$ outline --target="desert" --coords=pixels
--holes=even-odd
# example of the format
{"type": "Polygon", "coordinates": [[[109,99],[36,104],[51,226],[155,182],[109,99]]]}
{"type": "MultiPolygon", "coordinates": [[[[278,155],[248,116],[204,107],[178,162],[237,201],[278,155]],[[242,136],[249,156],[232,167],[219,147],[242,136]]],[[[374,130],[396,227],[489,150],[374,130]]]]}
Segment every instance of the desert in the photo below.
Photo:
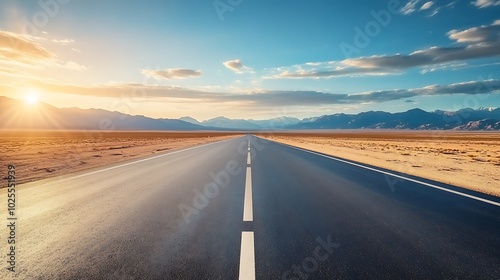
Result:
{"type": "Polygon", "coordinates": [[[263,133],[259,135],[270,140],[319,152],[354,161],[384,168],[437,181],[496,196],[500,196],[500,133],[496,132],[436,131],[403,131],[381,130],[361,130],[331,131],[307,131],[263,133]]]}
{"type": "MultiPolygon", "coordinates": [[[[500,134],[494,132],[416,131],[358,130],[329,130],[327,131],[292,131],[258,132],[258,136],[274,141],[327,154],[337,157],[429,179],[500,197],[500,134]]],[[[0,147],[2,151],[2,164],[6,166],[12,164],[16,166],[18,184],[54,177],[123,161],[241,136],[240,132],[182,132],[136,131],[93,132],[83,131],[3,131],[0,140],[0,147]]]]}
{"type": "MultiPolygon", "coordinates": [[[[231,138],[237,135],[229,132],[183,132],[125,131],[1,131],[0,148],[2,152],[2,166],[12,165],[16,166],[17,183],[20,184],[62,175],[109,164],[198,145],[231,138]]],[[[6,170],[2,174],[7,174],[6,170]]]]}

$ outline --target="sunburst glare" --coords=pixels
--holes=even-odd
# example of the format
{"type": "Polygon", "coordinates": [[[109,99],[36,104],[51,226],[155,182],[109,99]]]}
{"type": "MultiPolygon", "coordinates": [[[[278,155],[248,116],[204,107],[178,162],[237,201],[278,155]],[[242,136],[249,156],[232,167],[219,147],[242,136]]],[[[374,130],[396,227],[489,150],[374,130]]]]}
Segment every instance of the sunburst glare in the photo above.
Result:
{"type": "Polygon", "coordinates": [[[35,90],[31,90],[27,91],[24,97],[24,101],[29,105],[34,105],[38,103],[39,97],[39,93],[35,90]]]}

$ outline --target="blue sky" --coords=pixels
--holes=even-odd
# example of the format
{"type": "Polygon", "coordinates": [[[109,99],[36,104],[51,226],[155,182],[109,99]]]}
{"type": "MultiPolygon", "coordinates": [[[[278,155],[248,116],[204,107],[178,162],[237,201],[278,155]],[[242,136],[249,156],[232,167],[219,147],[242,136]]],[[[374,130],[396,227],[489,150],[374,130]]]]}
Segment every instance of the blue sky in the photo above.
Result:
{"type": "Polygon", "coordinates": [[[301,118],[341,112],[350,113],[373,110],[403,111],[417,107],[427,110],[454,110],[466,107],[500,107],[500,0],[437,1],[399,0],[387,1],[294,1],[222,0],[218,1],[170,0],[157,1],[9,0],[0,2],[0,94],[21,99],[27,94],[37,94],[40,100],[59,107],[101,108],[154,117],[176,118],[187,115],[201,120],[223,115],[228,117],[261,119],[287,115],[301,118]]]}

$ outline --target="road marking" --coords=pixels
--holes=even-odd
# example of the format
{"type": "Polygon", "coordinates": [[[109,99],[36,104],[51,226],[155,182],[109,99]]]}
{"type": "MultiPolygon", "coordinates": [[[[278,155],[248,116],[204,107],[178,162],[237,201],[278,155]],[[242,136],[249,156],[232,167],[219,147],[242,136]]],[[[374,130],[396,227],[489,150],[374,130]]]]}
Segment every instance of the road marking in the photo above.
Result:
{"type": "Polygon", "coordinates": [[[239,278],[241,280],[255,280],[255,264],[254,241],[254,232],[248,231],[243,231],[241,241],[240,261],[239,278]]]}
{"type": "Polygon", "coordinates": [[[251,171],[251,167],[247,167],[246,172],[245,192],[244,197],[244,208],[243,221],[253,221],[253,208],[252,203],[253,205],[252,196],[252,186],[251,171]]]}
{"type": "MultiPolygon", "coordinates": [[[[254,238],[254,231],[243,231],[241,240],[240,261],[239,280],[255,280],[255,261],[254,238]]],[[[243,221],[248,222],[253,222],[253,208],[252,189],[251,166],[250,138],[248,142],[247,165],[245,182],[244,205],[243,221]]]]}
{"type": "MultiPolygon", "coordinates": [[[[414,179],[409,178],[389,172],[373,168],[359,164],[337,158],[319,153],[301,148],[285,144],[284,145],[296,149],[327,158],[359,167],[384,174],[416,183],[417,183],[433,188],[448,192],[465,197],[466,197],[500,207],[500,203],[486,199],[463,193],[453,190],[431,184],[414,179]]],[[[283,143],[278,143],[281,144],[283,143]]]]}
{"type": "Polygon", "coordinates": [[[201,145],[188,148],[176,151],[171,152],[164,154],[135,161],[115,166],[95,171],[75,176],[45,183],[41,184],[42,185],[43,185],[62,182],[87,176],[92,175],[111,170],[131,165],[138,163],[147,161],[166,156],[182,152],[207,146],[226,141],[233,140],[235,139],[228,139],[226,140],[218,141],[201,145]]]}

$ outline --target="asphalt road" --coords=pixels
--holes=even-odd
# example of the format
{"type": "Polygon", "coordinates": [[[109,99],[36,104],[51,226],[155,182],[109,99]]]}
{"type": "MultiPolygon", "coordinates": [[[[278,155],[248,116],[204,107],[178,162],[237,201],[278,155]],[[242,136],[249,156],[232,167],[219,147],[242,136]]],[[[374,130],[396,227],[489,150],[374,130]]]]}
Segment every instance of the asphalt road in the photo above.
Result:
{"type": "MultiPolygon", "coordinates": [[[[209,144],[179,151],[18,186],[16,194],[15,229],[15,272],[7,271],[9,227],[2,225],[0,244],[2,260],[0,279],[236,279],[423,279],[498,279],[500,274],[500,199],[427,180],[387,171],[379,168],[358,166],[329,157],[249,136],[209,144]]],[[[7,226],[7,190],[0,191],[0,218],[7,226]]]]}

